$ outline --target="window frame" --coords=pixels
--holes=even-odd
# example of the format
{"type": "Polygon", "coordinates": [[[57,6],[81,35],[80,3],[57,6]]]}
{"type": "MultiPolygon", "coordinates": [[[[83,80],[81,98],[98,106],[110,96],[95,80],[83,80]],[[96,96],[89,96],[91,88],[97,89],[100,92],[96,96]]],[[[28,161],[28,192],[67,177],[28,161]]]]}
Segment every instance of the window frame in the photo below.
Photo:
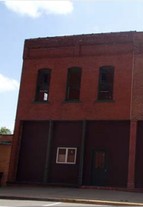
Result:
{"type": "Polygon", "coordinates": [[[77,154],[77,148],[75,147],[57,147],[56,158],[56,164],[73,164],[71,165],[76,164],[77,154]],[[68,160],[69,150],[74,150],[75,151],[74,156],[74,161],[73,162],[69,162],[68,160]],[[65,150],[65,157],[64,161],[61,161],[60,163],[59,158],[59,153],[60,149],[65,150]]]}
{"type": "Polygon", "coordinates": [[[82,68],[80,67],[74,66],[76,67],[72,67],[68,68],[67,77],[66,92],[66,96],[65,100],[68,102],[79,102],[80,100],[80,96],[81,84],[82,68]],[[76,73],[74,74],[78,73],[77,74],[79,73],[80,77],[80,79],[78,83],[76,84],[71,85],[70,79],[72,74],[76,73]],[[70,98],[70,92],[73,90],[77,90],[79,94],[78,97],[79,98],[70,98]]]}
{"type": "MultiPolygon", "coordinates": [[[[49,91],[51,79],[51,69],[47,68],[41,68],[43,69],[39,69],[37,75],[36,90],[35,98],[35,102],[37,102],[44,103],[49,101],[49,91]],[[46,87],[46,83],[43,82],[43,83],[41,82],[42,78],[43,75],[43,79],[45,79],[44,74],[45,76],[47,75],[50,77],[47,77],[47,85],[46,87]],[[42,94],[43,92],[43,98],[44,99],[40,98],[40,94],[42,94]],[[45,87],[44,85],[45,83],[45,87]]],[[[46,80],[44,81],[46,82],[46,80]]]]}
{"type": "Polygon", "coordinates": [[[113,97],[114,81],[114,70],[115,72],[114,66],[101,66],[99,69],[99,73],[98,88],[97,100],[99,101],[103,101],[107,102],[109,101],[113,101],[113,97]],[[108,77],[106,76],[111,74],[112,75],[111,78],[112,81],[111,82],[107,82],[107,81],[108,80],[103,80],[103,76],[104,78],[105,79],[108,77]],[[108,71],[108,74],[107,72],[105,77],[102,75],[105,74],[105,71],[108,71]],[[107,87],[107,89],[103,90],[102,88],[106,87],[105,88],[107,87]],[[106,92],[106,96],[105,94],[106,92]],[[103,99],[102,97],[103,95],[103,99]]]}

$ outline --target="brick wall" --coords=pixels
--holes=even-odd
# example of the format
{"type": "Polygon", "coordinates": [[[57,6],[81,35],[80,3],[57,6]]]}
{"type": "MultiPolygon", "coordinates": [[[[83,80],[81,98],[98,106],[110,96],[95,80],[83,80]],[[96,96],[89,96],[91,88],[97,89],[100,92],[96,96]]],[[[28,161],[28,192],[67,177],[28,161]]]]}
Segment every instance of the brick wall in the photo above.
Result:
{"type": "Polygon", "coordinates": [[[24,60],[20,93],[18,112],[18,120],[45,120],[49,119],[62,120],[81,120],[85,119],[94,120],[126,120],[130,119],[131,82],[132,78],[133,48],[132,33],[116,33],[114,34],[84,35],[65,37],[44,38],[42,39],[26,40],[24,52],[24,60]],[[115,67],[114,86],[113,96],[114,100],[111,102],[98,102],[97,99],[98,86],[99,70],[100,66],[111,65],[115,67]],[[81,87],[80,98],[80,103],[69,103],[65,102],[65,98],[67,77],[67,69],[74,66],[81,67],[82,69],[81,87]],[[37,73],[40,68],[49,68],[52,70],[50,87],[49,102],[46,104],[38,104],[34,102],[36,87],[37,73]]]}
{"type": "Polygon", "coordinates": [[[2,179],[0,181],[0,185],[6,185],[8,174],[9,167],[10,157],[11,149],[12,135],[0,135],[0,172],[4,173],[3,174],[2,179]]]}
{"type": "Polygon", "coordinates": [[[131,104],[132,104],[131,113],[131,118],[135,120],[142,120],[143,118],[143,80],[142,82],[143,78],[143,33],[141,32],[136,34],[135,33],[134,42],[134,53],[133,70],[133,79],[132,88],[133,86],[131,104]]]}

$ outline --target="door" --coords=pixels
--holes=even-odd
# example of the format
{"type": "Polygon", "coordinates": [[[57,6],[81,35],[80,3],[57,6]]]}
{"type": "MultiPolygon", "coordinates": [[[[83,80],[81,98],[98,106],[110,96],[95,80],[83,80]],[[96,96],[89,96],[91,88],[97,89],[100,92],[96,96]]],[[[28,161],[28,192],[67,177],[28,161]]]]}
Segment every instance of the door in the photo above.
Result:
{"type": "Polygon", "coordinates": [[[91,185],[101,186],[105,186],[106,185],[107,169],[107,152],[106,154],[105,150],[94,150],[92,151],[92,155],[91,172],[91,185]]]}

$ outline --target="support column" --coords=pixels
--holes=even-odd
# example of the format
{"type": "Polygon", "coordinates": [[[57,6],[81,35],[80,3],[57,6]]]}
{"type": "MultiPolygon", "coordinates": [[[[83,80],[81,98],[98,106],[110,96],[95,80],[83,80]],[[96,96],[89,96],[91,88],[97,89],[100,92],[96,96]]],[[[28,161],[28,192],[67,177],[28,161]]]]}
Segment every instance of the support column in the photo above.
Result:
{"type": "Polygon", "coordinates": [[[48,180],[49,170],[50,155],[51,143],[52,137],[53,125],[53,121],[50,121],[49,124],[49,130],[48,137],[47,148],[46,152],[45,165],[44,173],[43,182],[44,183],[46,184],[48,180]]]}
{"type": "Polygon", "coordinates": [[[137,121],[133,121],[133,119],[130,123],[130,134],[129,149],[129,154],[128,169],[128,181],[127,185],[128,189],[134,189],[135,185],[135,165],[136,147],[137,131],[137,121]]]}
{"type": "Polygon", "coordinates": [[[86,121],[83,121],[82,128],[82,136],[81,143],[80,158],[79,172],[78,179],[78,185],[81,186],[82,185],[83,173],[84,158],[85,144],[85,139],[86,135],[85,137],[86,133],[85,135],[86,131],[86,121]]]}
{"type": "Polygon", "coordinates": [[[18,164],[20,151],[21,142],[22,134],[23,127],[23,123],[22,121],[18,121],[17,120],[16,125],[13,137],[11,149],[10,162],[8,176],[8,181],[9,183],[13,183],[16,182],[17,176],[16,178],[18,168],[18,164]]]}

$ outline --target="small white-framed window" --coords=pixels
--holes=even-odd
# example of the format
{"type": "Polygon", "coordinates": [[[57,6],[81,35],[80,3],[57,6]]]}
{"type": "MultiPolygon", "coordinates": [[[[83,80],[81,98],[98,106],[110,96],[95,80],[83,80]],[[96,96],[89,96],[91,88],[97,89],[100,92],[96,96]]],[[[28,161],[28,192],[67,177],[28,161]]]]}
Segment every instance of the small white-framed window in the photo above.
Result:
{"type": "Polygon", "coordinates": [[[76,160],[77,148],[63,147],[58,147],[57,150],[56,163],[59,164],[76,164],[76,160]]]}

